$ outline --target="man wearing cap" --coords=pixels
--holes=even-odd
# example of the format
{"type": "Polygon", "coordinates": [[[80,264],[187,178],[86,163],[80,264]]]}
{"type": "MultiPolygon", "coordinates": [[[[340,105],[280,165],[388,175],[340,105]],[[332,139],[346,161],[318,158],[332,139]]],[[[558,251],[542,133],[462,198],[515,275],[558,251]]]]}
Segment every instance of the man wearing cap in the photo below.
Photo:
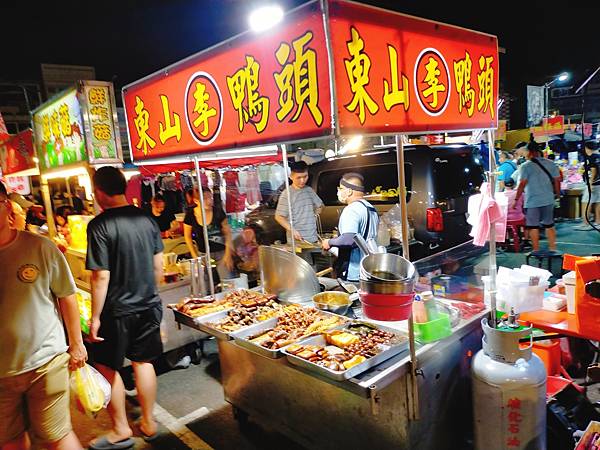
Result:
{"type": "Polygon", "coordinates": [[[354,242],[354,236],[359,233],[367,241],[371,240],[376,238],[379,221],[377,210],[368,202],[364,199],[365,185],[363,176],[357,173],[345,173],[340,181],[337,191],[338,201],[347,205],[341,213],[338,226],[340,236],[336,238],[323,240],[322,245],[323,249],[328,250],[332,247],[337,247],[339,250],[335,268],[338,276],[345,280],[352,281],[358,281],[362,254],[354,242]]]}
{"type": "Polygon", "coordinates": [[[560,193],[560,173],[558,168],[552,161],[540,157],[540,145],[534,141],[533,136],[528,146],[528,161],[522,165],[519,184],[513,208],[518,207],[519,199],[524,195],[524,202],[526,221],[526,228],[532,241],[533,251],[538,253],[540,229],[545,229],[548,240],[549,251],[556,254],[556,231],[554,227],[554,200],[560,193]]]}

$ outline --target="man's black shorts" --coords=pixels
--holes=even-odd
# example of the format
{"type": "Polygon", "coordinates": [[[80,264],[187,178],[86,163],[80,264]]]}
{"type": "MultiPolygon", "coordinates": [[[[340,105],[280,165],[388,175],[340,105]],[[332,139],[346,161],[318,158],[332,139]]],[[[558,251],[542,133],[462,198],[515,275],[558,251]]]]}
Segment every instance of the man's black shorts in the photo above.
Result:
{"type": "Polygon", "coordinates": [[[160,325],[162,318],[162,305],[159,304],[141,312],[119,317],[101,317],[101,323],[98,335],[105,340],[91,345],[91,354],[93,361],[117,370],[123,366],[125,357],[134,362],[148,362],[160,356],[163,352],[163,348],[160,331],[160,325]]]}

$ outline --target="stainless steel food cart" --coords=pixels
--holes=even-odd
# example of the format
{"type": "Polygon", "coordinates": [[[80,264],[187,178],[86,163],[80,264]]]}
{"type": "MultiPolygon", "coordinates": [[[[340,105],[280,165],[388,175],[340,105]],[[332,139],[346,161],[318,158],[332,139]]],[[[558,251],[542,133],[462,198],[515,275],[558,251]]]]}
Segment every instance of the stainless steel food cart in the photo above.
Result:
{"type": "Polygon", "coordinates": [[[410,358],[408,353],[401,354],[352,379],[342,382],[333,381],[289,364],[285,358],[273,359],[259,355],[241,347],[233,341],[219,340],[219,353],[225,399],[234,406],[238,421],[250,419],[269,429],[276,429],[307,448],[330,449],[348,448],[441,449],[458,449],[470,425],[470,359],[481,347],[481,334],[480,320],[487,312],[482,312],[468,320],[462,320],[452,336],[442,341],[422,346],[417,351],[419,362],[420,421],[408,421],[408,415],[410,358]]]}

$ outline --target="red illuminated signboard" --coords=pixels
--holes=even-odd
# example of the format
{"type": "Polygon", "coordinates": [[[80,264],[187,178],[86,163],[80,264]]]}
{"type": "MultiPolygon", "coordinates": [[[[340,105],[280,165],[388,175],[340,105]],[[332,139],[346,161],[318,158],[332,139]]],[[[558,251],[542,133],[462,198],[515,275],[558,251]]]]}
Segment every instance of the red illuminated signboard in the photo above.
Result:
{"type": "Polygon", "coordinates": [[[332,117],[330,70],[321,2],[312,2],[290,13],[278,27],[261,34],[247,33],[191,57],[124,88],[123,95],[133,160],[153,159],[178,155],[321,137],[336,132],[343,134],[422,133],[497,127],[498,61],[497,39],[492,36],[340,0],[329,0],[327,24],[331,41],[333,68],[335,72],[335,117],[332,117]]]}
{"type": "Polygon", "coordinates": [[[208,150],[223,149],[302,139],[331,133],[331,106],[328,65],[322,14],[318,3],[313,3],[290,14],[278,28],[262,34],[246,33],[218,47],[196,55],[123,90],[132,155],[134,160],[165,157],[208,150]]]}
{"type": "Polygon", "coordinates": [[[13,174],[36,168],[36,164],[34,160],[35,152],[32,140],[32,131],[29,129],[12,136],[7,137],[3,142],[0,142],[0,167],[4,176],[13,174]]]}
{"type": "Polygon", "coordinates": [[[498,53],[496,37],[350,2],[334,0],[329,3],[329,9],[334,58],[337,109],[340,132],[344,134],[365,133],[415,132],[447,131],[497,127],[498,75],[498,53]]]}

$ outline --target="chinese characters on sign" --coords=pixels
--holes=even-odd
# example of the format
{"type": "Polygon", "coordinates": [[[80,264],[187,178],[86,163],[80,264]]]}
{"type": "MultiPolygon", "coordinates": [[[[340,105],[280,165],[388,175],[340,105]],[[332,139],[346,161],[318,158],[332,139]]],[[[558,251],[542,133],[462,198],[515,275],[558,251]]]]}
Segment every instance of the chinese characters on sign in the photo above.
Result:
{"type": "Polygon", "coordinates": [[[32,134],[32,130],[26,130],[12,136],[7,134],[4,140],[0,140],[0,167],[2,174],[6,176],[31,169],[36,169],[36,164],[34,160],[35,152],[33,147],[32,134]]]}
{"type": "Polygon", "coordinates": [[[293,122],[297,120],[302,112],[305,104],[310,112],[315,124],[320,127],[323,122],[323,114],[318,105],[319,101],[319,96],[317,80],[316,53],[314,49],[305,47],[313,40],[313,33],[309,31],[292,42],[295,57],[289,62],[291,47],[285,42],[281,44],[276,53],[276,59],[282,67],[281,72],[273,74],[275,79],[279,93],[279,103],[280,107],[276,115],[281,123],[292,111],[295,106],[297,110],[290,121],[293,122]]]}
{"type": "Polygon", "coordinates": [[[80,106],[76,89],[73,88],[54,100],[44,105],[33,114],[33,130],[35,137],[34,141],[38,156],[41,170],[46,170],[87,160],[84,133],[80,106]]]}
{"type": "MultiPolygon", "coordinates": [[[[134,160],[154,158],[313,138],[332,134],[421,132],[425,133],[482,128],[495,128],[497,124],[498,72],[497,38],[492,36],[341,0],[328,0],[330,15],[323,20],[322,2],[309,3],[291,12],[282,25],[269,34],[246,34],[202,52],[122,89],[134,160]]],[[[52,135],[52,118],[47,126],[52,135]]]]}
{"type": "Polygon", "coordinates": [[[122,89],[133,160],[189,154],[204,151],[253,146],[324,136],[332,134],[330,83],[325,33],[322,12],[317,2],[292,11],[286,20],[294,26],[280,27],[271,34],[245,35],[191,57],[186,60],[122,89]]]}
{"type": "Polygon", "coordinates": [[[438,132],[482,128],[493,128],[497,127],[498,71],[498,58],[497,39],[493,36],[454,27],[342,0],[329,0],[330,23],[335,79],[335,97],[337,104],[337,123],[342,133],[438,132]]]}
{"type": "Polygon", "coordinates": [[[250,122],[255,128],[258,133],[262,133],[267,125],[269,116],[270,98],[263,96],[259,93],[259,80],[260,64],[255,60],[253,56],[246,56],[246,65],[238,70],[231,76],[227,76],[227,84],[232,103],[239,116],[238,127],[240,132],[244,130],[244,125],[250,122]]]}
{"type": "Polygon", "coordinates": [[[112,85],[109,83],[97,82],[83,82],[82,95],[85,106],[84,113],[84,119],[86,127],[86,141],[91,162],[109,161],[118,159],[120,151],[119,146],[120,142],[115,131],[115,123],[113,115],[113,110],[112,85]]]}
{"type": "Polygon", "coordinates": [[[136,115],[134,119],[134,122],[137,133],[138,139],[136,146],[137,149],[141,149],[144,154],[148,155],[148,147],[153,148],[156,146],[156,142],[147,134],[149,127],[148,123],[149,119],[149,114],[145,107],[141,98],[136,96],[136,100],[135,111],[136,115]]]}
{"type": "Polygon", "coordinates": [[[349,111],[354,112],[358,109],[358,116],[361,124],[365,123],[365,105],[370,114],[374,115],[380,108],[366,90],[366,86],[370,83],[369,74],[371,65],[371,61],[367,55],[363,51],[365,46],[363,40],[356,29],[352,26],[351,31],[351,39],[347,43],[347,49],[351,59],[345,59],[345,66],[348,79],[353,96],[351,102],[345,106],[349,111]]]}
{"type": "Polygon", "coordinates": [[[194,139],[201,145],[209,145],[218,137],[223,123],[223,101],[221,92],[214,79],[207,72],[196,72],[190,77],[186,92],[186,114],[188,127],[194,139]]]}

